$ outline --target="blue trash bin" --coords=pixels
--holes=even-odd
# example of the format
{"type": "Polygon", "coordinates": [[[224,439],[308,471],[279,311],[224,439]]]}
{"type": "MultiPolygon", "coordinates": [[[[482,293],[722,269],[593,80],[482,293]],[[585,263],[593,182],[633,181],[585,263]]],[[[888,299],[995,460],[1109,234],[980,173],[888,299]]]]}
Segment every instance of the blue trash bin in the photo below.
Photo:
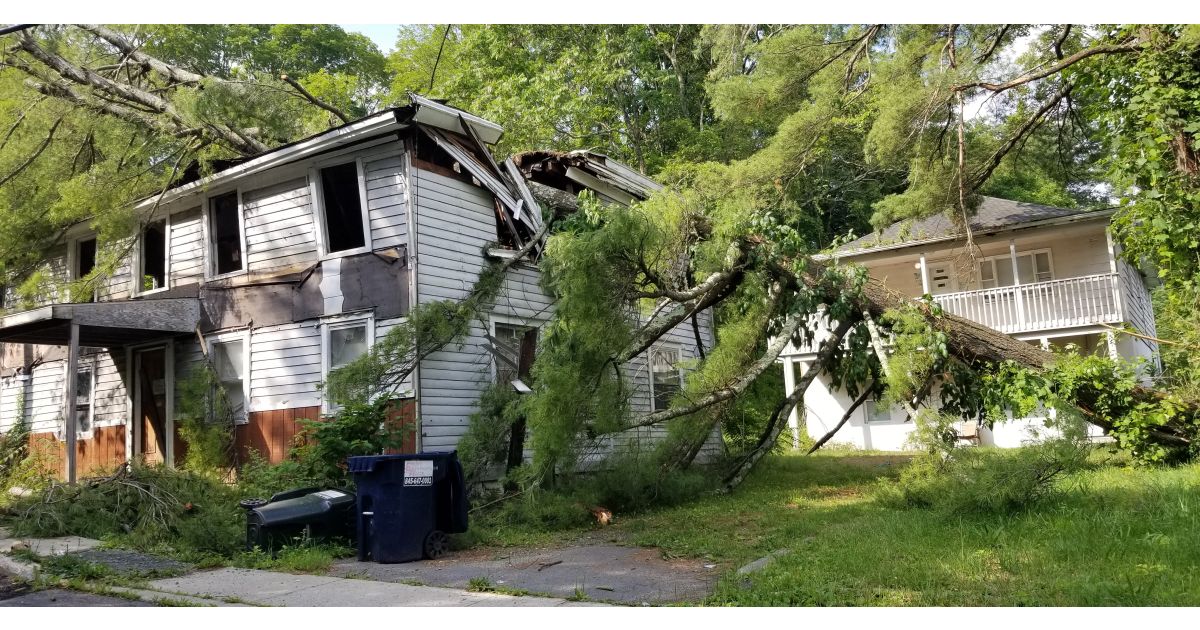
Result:
{"type": "Polygon", "coordinates": [[[348,458],[348,466],[355,479],[357,490],[357,516],[358,556],[360,561],[371,560],[381,563],[394,563],[440,557],[448,548],[447,534],[465,532],[467,528],[467,504],[462,468],[455,451],[396,455],[362,456],[348,458]]]}

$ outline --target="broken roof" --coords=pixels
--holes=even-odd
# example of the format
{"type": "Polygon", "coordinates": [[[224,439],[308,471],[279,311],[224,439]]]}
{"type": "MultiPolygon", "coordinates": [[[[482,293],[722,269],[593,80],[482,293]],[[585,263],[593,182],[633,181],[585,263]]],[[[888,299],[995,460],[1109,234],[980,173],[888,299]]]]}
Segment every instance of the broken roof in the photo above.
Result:
{"type": "Polygon", "coordinates": [[[561,190],[573,192],[582,187],[592,189],[605,200],[627,205],[635,201],[644,200],[663,187],[621,162],[602,154],[586,150],[563,152],[541,150],[524,152],[513,156],[513,161],[523,174],[532,181],[561,190]]]}
{"type": "MultiPolygon", "coordinates": [[[[971,228],[975,235],[1045,225],[1051,225],[1112,216],[1114,209],[1089,210],[1056,207],[985,196],[970,221],[971,228]]],[[[946,213],[939,213],[923,219],[897,222],[882,231],[866,235],[843,245],[835,251],[841,255],[853,255],[901,248],[922,244],[958,239],[963,234],[946,213]]]]}

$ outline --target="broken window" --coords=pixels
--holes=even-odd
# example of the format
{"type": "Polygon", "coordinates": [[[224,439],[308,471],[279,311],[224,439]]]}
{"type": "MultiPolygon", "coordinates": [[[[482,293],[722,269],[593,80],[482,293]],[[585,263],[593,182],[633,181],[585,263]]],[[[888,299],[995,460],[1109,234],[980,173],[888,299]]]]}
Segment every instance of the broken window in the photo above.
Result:
{"type": "Polygon", "coordinates": [[[679,350],[672,348],[656,348],[651,351],[651,364],[653,411],[661,411],[668,408],[672,399],[682,388],[682,375],[678,366],[680,359],[679,350]]]}
{"type": "Polygon", "coordinates": [[[358,167],[354,161],[343,164],[321,169],[320,177],[327,252],[332,253],[365,247],[366,242],[363,213],[359,191],[358,167]]]}
{"type": "Polygon", "coordinates": [[[210,232],[212,240],[213,270],[216,275],[231,273],[244,269],[238,194],[234,191],[210,199],[210,232]]]}
{"type": "Polygon", "coordinates": [[[536,350],[537,329],[526,326],[496,323],[493,347],[496,383],[510,383],[519,380],[528,385],[528,378],[536,350]]]}
{"type": "Polygon", "coordinates": [[[224,393],[229,406],[229,411],[236,422],[244,422],[246,418],[246,402],[244,381],[245,365],[244,345],[242,339],[213,343],[212,348],[213,362],[218,381],[224,393]]]}
{"type": "MultiPolygon", "coordinates": [[[[97,242],[95,238],[78,241],[77,245],[74,275],[74,280],[79,280],[84,278],[94,270],[96,264],[97,242]]],[[[94,301],[94,292],[88,292],[87,294],[79,296],[72,301],[80,302],[90,302],[94,301]]]]}
{"type": "Polygon", "coordinates": [[[142,283],[140,287],[142,291],[148,291],[166,287],[166,225],[164,220],[148,225],[143,233],[140,254],[142,283]]]}
{"type": "Polygon", "coordinates": [[[76,373],[76,393],[75,418],[77,435],[90,433],[93,425],[93,377],[94,373],[92,367],[88,365],[79,367],[76,373]]]}

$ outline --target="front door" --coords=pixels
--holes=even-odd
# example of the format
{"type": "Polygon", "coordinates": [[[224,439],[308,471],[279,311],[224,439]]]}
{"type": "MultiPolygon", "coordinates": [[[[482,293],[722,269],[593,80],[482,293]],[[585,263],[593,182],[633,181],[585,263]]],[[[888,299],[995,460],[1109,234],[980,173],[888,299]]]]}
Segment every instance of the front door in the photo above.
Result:
{"type": "Polygon", "coordinates": [[[166,350],[162,347],[138,351],[135,356],[136,372],[136,412],[138,436],[136,451],[147,464],[160,464],[167,461],[167,397],[166,350]]]}

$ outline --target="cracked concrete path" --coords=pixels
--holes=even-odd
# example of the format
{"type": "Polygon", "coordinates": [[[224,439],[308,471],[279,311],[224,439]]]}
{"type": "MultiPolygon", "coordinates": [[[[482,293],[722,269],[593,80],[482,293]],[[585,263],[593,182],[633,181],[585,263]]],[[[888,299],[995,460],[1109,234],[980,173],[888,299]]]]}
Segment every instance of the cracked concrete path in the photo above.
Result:
{"type": "Polygon", "coordinates": [[[573,602],[555,598],[519,596],[491,593],[474,593],[453,589],[324,576],[298,575],[259,570],[227,568],[198,572],[183,576],[156,580],[148,584],[149,589],[163,593],[172,593],[231,603],[272,606],[338,607],[400,607],[407,606],[440,607],[484,606],[541,607],[595,605],[584,602],[573,602]]]}
{"type": "Polygon", "coordinates": [[[656,604],[701,600],[710,594],[720,574],[717,565],[700,560],[665,560],[657,549],[604,544],[590,544],[544,549],[477,550],[452,553],[440,559],[398,564],[381,564],[348,560],[336,562],[330,571],[331,575],[352,576],[387,582],[410,582],[461,589],[467,588],[472,579],[485,579],[493,586],[566,598],[582,593],[590,600],[618,602],[625,604],[656,604]]]}

